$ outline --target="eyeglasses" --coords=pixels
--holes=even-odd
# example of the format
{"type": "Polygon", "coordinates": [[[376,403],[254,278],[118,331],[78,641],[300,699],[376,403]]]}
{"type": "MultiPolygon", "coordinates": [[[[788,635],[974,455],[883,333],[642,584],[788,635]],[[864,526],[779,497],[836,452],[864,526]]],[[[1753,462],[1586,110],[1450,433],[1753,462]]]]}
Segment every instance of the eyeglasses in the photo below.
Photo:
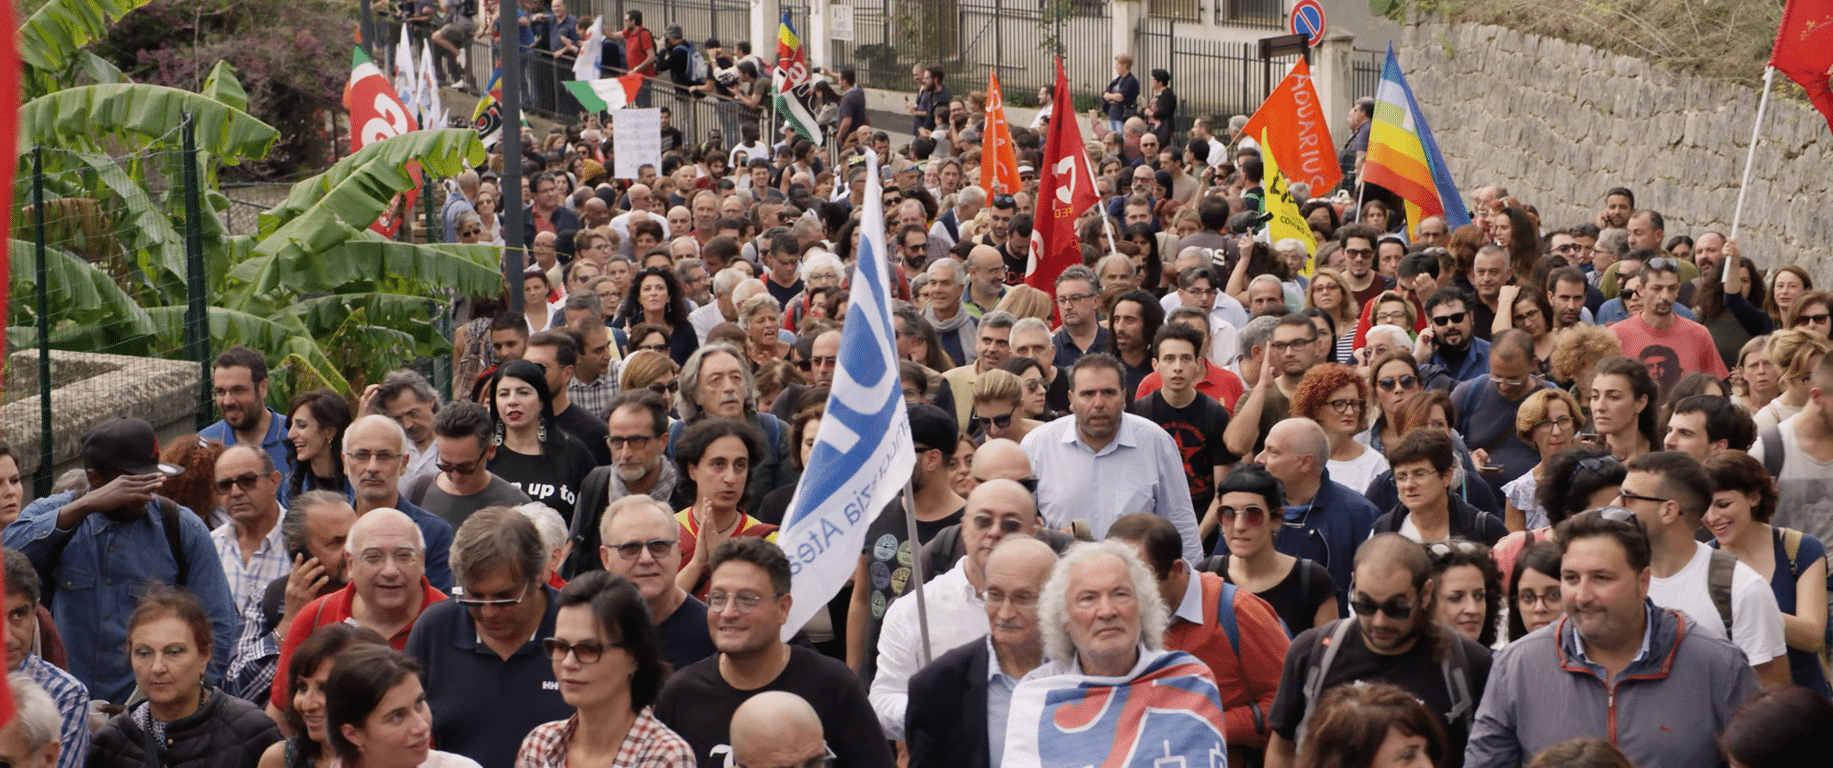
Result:
{"type": "Polygon", "coordinates": [[[1045,382],[1041,379],[1030,379],[1023,382],[1025,388],[1027,392],[1035,392],[1045,387],[1045,382]]]}
{"type": "Polygon", "coordinates": [[[1430,543],[1426,547],[1429,555],[1436,560],[1447,559],[1457,554],[1461,554],[1468,557],[1474,557],[1478,555],[1487,555],[1487,548],[1477,543],[1465,540],[1443,540],[1430,543]]]}
{"type": "Polygon", "coordinates": [[[974,516],[971,520],[975,528],[982,530],[989,530],[997,524],[1002,533],[1007,535],[1019,533],[1023,528],[1023,521],[1015,517],[996,518],[992,515],[982,513],[974,516]]]}
{"type": "Polygon", "coordinates": [[[1404,620],[1410,617],[1414,611],[1414,606],[1396,596],[1378,604],[1366,595],[1359,595],[1350,601],[1350,608],[1356,615],[1364,617],[1372,616],[1378,611],[1395,620],[1404,620]]]}
{"type": "Polygon", "coordinates": [[[1567,243],[1555,247],[1552,249],[1554,252],[1564,254],[1577,252],[1583,247],[1576,243],[1567,243]]]}
{"type": "MultiPolygon", "coordinates": [[[[1034,494],[1037,492],[1038,482],[1037,478],[1019,478],[1012,481],[1017,482],[1029,492],[1034,494]]],[[[974,482],[978,485],[990,482],[995,479],[973,477],[974,482]]]]}
{"type": "Polygon", "coordinates": [[[709,609],[714,612],[723,612],[729,604],[734,605],[740,614],[749,614],[755,611],[764,599],[763,595],[749,591],[743,591],[736,593],[727,593],[723,591],[713,591],[708,596],[707,604],[709,609]]]}
{"type": "Polygon", "coordinates": [[[482,456],[468,463],[449,462],[442,459],[436,461],[437,468],[442,472],[464,475],[471,475],[483,468],[485,460],[482,456]]]}
{"type": "Polygon", "coordinates": [[[1419,469],[1404,473],[1395,473],[1394,478],[1396,482],[1397,486],[1402,483],[1422,483],[1439,477],[1440,473],[1434,470],[1428,469],[1419,469]]]}
{"type": "Polygon", "coordinates": [[[1605,455],[1580,460],[1573,469],[1568,480],[1569,484],[1577,479],[1580,472],[1585,471],[1600,473],[1621,465],[1621,462],[1612,455],[1605,455]]]}
{"type": "Polygon", "coordinates": [[[1432,317],[1433,325],[1442,327],[1451,324],[1463,323],[1468,317],[1468,311],[1432,317]]]}
{"type": "Polygon", "coordinates": [[[1359,412],[1366,407],[1366,403],[1360,400],[1344,399],[1332,400],[1327,403],[1334,411],[1340,414],[1348,414],[1354,412],[1359,412]]]}
{"type": "Polygon", "coordinates": [[[1314,336],[1310,338],[1286,341],[1277,341],[1269,342],[1268,346],[1275,352],[1283,352],[1289,350],[1296,349],[1316,343],[1318,337],[1314,336]]]}
{"type": "Polygon", "coordinates": [[[478,599],[461,597],[454,600],[460,606],[469,609],[478,609],[490,607],[499,608],[505,608],[520,604],[532,590],[524,590],[520,595],[512,599],[507,598],[499,599],[478,599]]]}
{"type": "Polygon", "coordinates": [[[1207,288],[1189,287],[1181,290],[1197,296],[1208,296],[1215,295],[1220,292],[1213,287],[1207,288]]]}
{"type": "Polygon", "coordinates": [[[379,550],[366,550],[357,557],[358,561],[370,567],[380,567],[387,561],[391,560],[399,567],[410,567],[421,560],[422,553],[416,550],[402,548],[390,553],[386,553],[379,550]]]}
{"type": "Polygon", "coordinates": [[[390,464],[402,458],[403,454],[384,451],[374,452],[365,450],[354,452],[345,452],[345,458],[351,463],[357,465],[368,465],[372,460],[384,464],[390,464]]]}
{"type": "Polygon", "coordinates": [[[1561,604],[1562,596],[1561,589],[1554,587],[1537,594],[1530,591],[1519,592],[1516,599],[1523,608],[1530,608],[1539,603],[1544,603],[1550,608],[1557,608],[1561,604]]]}
{"type": "Polygon", "coordinates": [[[673,547],[678,543],[678,539],[655,539],[646,541],[635,541],[606,546],[615,550],[622,559],[629,561],[636,561],[640,556],[643,550],[647,549],[652,558],[659,559],[669,554],[673,547]]]}
{"type": "Polygon", "coordinates": [[[1391,312],[1376,313],[1377,324],[1386,324],[1391,320],[1398,324],[1411,319],[1411,313],[1404,311],[1395,311],[1391,312]]]}
{"type": "Polygon", "coordinates": [[[677,382],[671,382],[666,384],[652,384],[647,387],[648,390],[659,395],[671,395],[677,392],[679,386],[677,382]]]}
{"type": "Polygon", "coordinates": [[[1239,516],[1247,526],[1256,527],[1264,524],[1268,516],[1268,510],[1264,507],[1256,505],[1248,505],[1238,510],[1227,506],[1218,507],[1221,523],[1225,526],[1233,526],[1239,516]]]}
{"type": "Polygon", "coordinates": [[[1376,252],[1372,249],[1351,249],[1345,248],[1343,250],[1346,255],[1351,258],[1363,259],[1371,257],[1376,252]]]}
{"type": "Polygon", "coordinates": [[[1635,493],[1624,489],[1619,489],[1619,496],[1624,499],[1657,503],[1664,503],[1671,500],[1666,498],[1648,496],[1635,493]]]}
{"type": "Polygon", "coordinates": [[[576,644],[550,637],[543,640],[543,649],[552,662],[562,662],[570,652],[581,664],[591,664],[600,660],[607,649],[624,647],[623,643],[602,643],[598,641],[582,641],[576,644]]]}
{"type": "Polygon", "coordinates": [[[1076,294],[1078,295],[1062,296],[1055,297],[1057,304],[1062,305],[1071,304],[1095,298],[1094,294],[1076,294]]]}
{"type": "Polygon", "coordinates": [[[1572,417],[1567,416],[1563,416],[1556,419],[1542,421],[1534,425],[1533,429],[1539,431],[1550,431],[1553,427],[1561,431],[1570,431],[1574,426],[1576,422],[1572,417]]]}
{"type": "Polygon", "coordinates": [[[1395,377],[1384,377],[1378,380],[1378,385],[1381,389],[1390,391],[1399,390],[1406,390],[1414,388],[1418,383],[1417,377],[1410,375],[1403,375],[1397,378],[1395,377]]]}
{"type": "Polygon", "coordinates": [[[1611,521],[1629,524],[1639,531],[1646,532],[1642,522],[1632,510],[1618,506],[1608,506],[1598,508],[1594,511],[1602,518],[1611,521]]]}
{"type": "Polygon", "coordinates": [[[1821,324],[1826,323],[1833,319],[1833,314],[1824,312],[1817,314],[1809,315],[1805,314],[1797,316],[1797,324],[1821,324]]]}
{"type": "Polygon", "coordinates": [[[1005,194],[993,195],[991,202],[994,207],[1002,208],[1015,207],[1015,199],[1013,195],[1005,194]]]}
{"type": "Polygon", "coordinates": [[[254,492],[261,478],[260,474],[246,473],[237,477],[217,480],[214,483],[214,488],[219,495],[225,495],[229,493],[232,486],[239,487],[245,492],[254,492]]]}
{"type": "Polygon", "coordinates": [[[1678,269],[1679,262],[1675,259],[1670,257],[1657,257],[1647,261],[1647,266],[1663,270],[1678,269]]]}
{"type": "Polygon", "coordinates": [[[633,450],[640,450],[656,437],[652,436],[638,435],[640,436],[607,436],[606,443],[610,450],[617,451],[627,447],[633,450]]]}
{"type": "Polygon", "coordinates": [[[1620,290],[1619,295],[1625,302],[1635,300],[1639,294],[1638,289],[1630,288],[1627,288],[1620,290]]]}
{"type": "Polygon", "coordinates": [[[992,417],[982,417],[978,415],[971,416],[969,429],[970,433],[984,430],[989,423],[1001,429],[1009,428],[1013,418],[1013,413],[1009,412],[1003,415],[992,417]]]}

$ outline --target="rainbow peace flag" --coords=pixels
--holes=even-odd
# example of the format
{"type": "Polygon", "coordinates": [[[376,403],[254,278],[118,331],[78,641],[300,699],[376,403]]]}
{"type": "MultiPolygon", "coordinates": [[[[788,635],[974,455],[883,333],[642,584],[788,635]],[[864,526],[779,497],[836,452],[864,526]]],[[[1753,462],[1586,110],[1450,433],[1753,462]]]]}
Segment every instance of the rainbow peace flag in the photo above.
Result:
{"type": "Polygon", "coordinates": [[[1363,181],[1379,185],[1397,194],[1407,202],[1409,227],[1428,215],[1443,215],[1452,229],[1471,223],[1466,209],[1410,88],[1401,71],[1390,41],[1376,98],[1376,107],[1362,174],[1363,181]]]}

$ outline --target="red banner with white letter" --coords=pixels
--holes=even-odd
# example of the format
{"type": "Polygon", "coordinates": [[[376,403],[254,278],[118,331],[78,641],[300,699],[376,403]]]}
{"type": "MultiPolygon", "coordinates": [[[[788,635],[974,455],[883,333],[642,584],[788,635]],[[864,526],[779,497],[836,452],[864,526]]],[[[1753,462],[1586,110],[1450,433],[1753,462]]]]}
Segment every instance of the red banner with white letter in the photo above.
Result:
{"type": "Polygon", "coordinates": [[[1833,0],[1788,0],[1770,63],[1805,89],[1810,100],[1833,127],[1833,79],[1833,0]]]}
{"type": "Polygon", "coordinates": [[[1098,200],[1061,59],[1056,60],[1057,73],[1039,188],[1026,283],[1055,297],[1055,279],[1068,267],[1083,263],[1075,230],[1076,219],[1098,200]]]}
{"type": "MultiPolygon", "coordinates": [[[[417,123],[386,78],[359,46],[355,52],[352,72],[344,94],[344,101],[349,114],[351,149],[352,153],[371,143],[418,130],[417,123]]],[[[418,187],[397,197],[370,229],[389,238],[395,237],[402,223],[398,214],[404,201],[410,211],[418,195],[418,187]]],[[[421,177],[416,164],[411,171],[416,181],[421,177]]]]}

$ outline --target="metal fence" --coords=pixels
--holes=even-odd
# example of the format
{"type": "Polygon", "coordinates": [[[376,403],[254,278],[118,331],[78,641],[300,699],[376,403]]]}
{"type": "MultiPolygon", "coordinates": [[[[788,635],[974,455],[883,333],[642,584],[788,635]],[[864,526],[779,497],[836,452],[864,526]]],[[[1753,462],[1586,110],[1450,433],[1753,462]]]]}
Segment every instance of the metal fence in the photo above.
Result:
{"type": "MultiPolygon", "coordinates": [[[[1144,82],[1152,68],[1164,68],[1173,75],[1172,89],[1178,96],[1179,104],[1173,134],[1188,129],[1196,117],[1212,117],[1216,125],[1223,125],[1228,115],[1252,113],[1265,99],[1297,57],[1284,57],[1270,61],[1261,59],[1257,44],[1194,39],[1177,34],[1177,21],[1149,17],[1141,23],[1141,55],[1134,68],[1144,82]]],[[[1142,89],[1142,107],[1149,103],[1149,95],[1142,89]]]]}
{"type": "Polygon", "coordinates": [[[1352,55],[1352,98],[1371,97],[1375,96],[1379,87],[1384,61],[1383,51],[1356,49],[1352,55]]]}

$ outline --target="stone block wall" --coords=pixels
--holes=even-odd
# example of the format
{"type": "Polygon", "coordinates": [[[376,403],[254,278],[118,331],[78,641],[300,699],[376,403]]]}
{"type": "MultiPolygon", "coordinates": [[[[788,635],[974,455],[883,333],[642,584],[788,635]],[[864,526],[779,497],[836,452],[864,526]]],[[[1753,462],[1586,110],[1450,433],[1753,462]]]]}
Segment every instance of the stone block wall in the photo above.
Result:
{"type": "MultiPolygon", "coordinates": [[[[1756,88],[1676,74],[1642,61],[1577,44],[1485,25],[1428,23],[1408,27],[1396,47],[1404,70],[1462,193],[1491,182],[1503,183],[1513,195],[1537,207],[1546,226],[1561,227],[1594,221],[1606,189],[1622,185],[1636,191],[1638,206],[1663,212],[1668,236],[1714,230],[1729,233],[1760,94],[1756,88]]],[[[1741,225],[1742,250],[1766,271],[1791,262],[1805,267],[1821,287],[1833,282],[1833,220],[1826,195],[1833,192],[1833,134],[1824,118],[1804,101],[1772,96],[1755,158],[1741,225]]]]}

